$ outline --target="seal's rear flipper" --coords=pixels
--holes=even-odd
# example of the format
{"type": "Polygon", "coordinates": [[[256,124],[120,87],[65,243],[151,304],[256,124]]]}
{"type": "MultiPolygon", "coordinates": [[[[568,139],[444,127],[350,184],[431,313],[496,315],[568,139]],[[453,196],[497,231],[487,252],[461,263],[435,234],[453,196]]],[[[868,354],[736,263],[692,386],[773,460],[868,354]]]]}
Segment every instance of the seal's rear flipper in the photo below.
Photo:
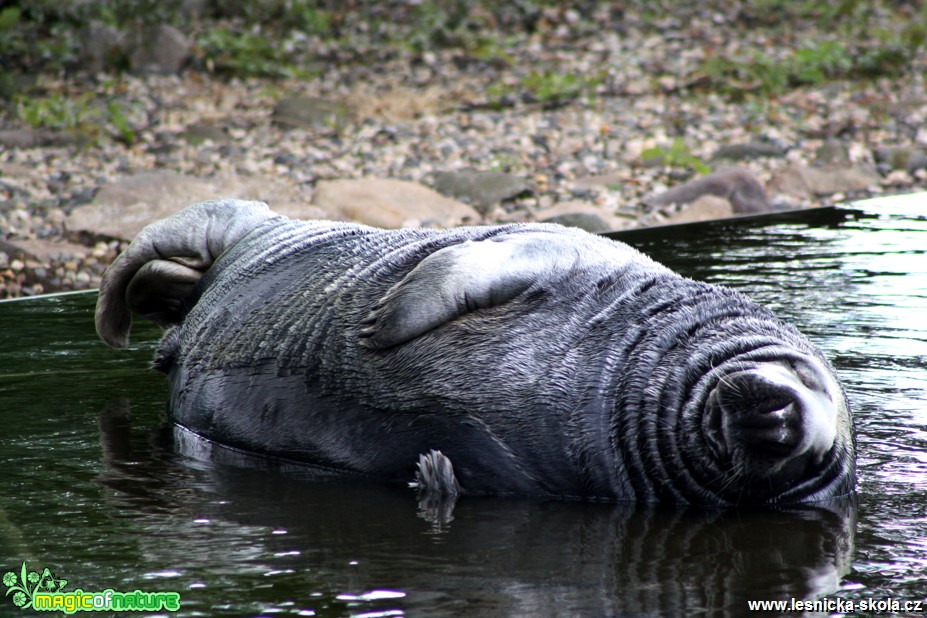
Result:
{"type": "Polygon", "coordinates": [[[373,349],[384,349],[406,342],[471,311],[497,306],[513,299],[536,283],[550,281],[569,272],[573,268],[597,257],[581,253],[559,227],[557,234],[538,231],[509,234],[482,241],[469,241],[441,249],[425,258],[383,296],[366,320],[360,334],[367,346],[373,349]]]}
{"type": "Polygon", "coordinates": [[[95,316],[97,331],[103,341],[113,347],[126,347],[128,340],[132,312],[140,313],[164,327],[181,322],[185,311],[183,302],[197,281],[223,252],[256,227],[277,216],[264,203],[233,200],[221,200],[195,204],[168,218],[151,224],[141,230],[129,246],[110,266],[103,275],[95,316]]]}
{"type": "Polygon", "coordinates": [[[148,319],[165,328],[180,323],[183,319],[186,309],[183,301],[191,294],[194,287],[203,274],[202,268],[192,268],[176,261],[166,260],[154,260],[146,263],[129,282],[125,295],[125,303],[131,311],[148,319]]]}

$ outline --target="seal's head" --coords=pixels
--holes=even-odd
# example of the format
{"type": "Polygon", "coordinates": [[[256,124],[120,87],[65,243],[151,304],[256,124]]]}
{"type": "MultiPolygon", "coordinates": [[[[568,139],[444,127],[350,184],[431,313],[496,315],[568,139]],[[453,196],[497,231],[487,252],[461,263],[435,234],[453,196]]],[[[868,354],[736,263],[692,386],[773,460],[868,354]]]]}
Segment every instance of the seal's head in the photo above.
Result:
{"type": "Polygon", "coordinates": [[[828,467],[845,465],[847,446],[842,437],[848,433],[845,426],[849,416],[847,401],[831,370],[818,357],[797,355],[752,363],[719,376],[707,399],[702,425],[703,435],[716,462],[744,483],[738,483],[743,499],[753,499],[760,496],[774,496],[776,501],[787,500],[793,495],[813,495],[824,490],[813,485],[829,478],[828,467]]]}

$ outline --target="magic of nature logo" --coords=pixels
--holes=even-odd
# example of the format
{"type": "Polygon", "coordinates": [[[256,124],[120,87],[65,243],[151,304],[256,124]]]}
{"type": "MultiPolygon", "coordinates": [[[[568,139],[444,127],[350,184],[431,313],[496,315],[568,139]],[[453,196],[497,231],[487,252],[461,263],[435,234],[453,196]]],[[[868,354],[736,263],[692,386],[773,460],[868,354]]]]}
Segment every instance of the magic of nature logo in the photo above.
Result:
{"type": "Polygon", "coordinates": [[[103,611],[112,612],[139,611],[151,612],[164,611],[178,611],[180,606],[180,593],[171,591],[165,592],[147,592],[139,590],[124,592],[107,589],[95,592],[86,592],[79,588],[72,591],[65,591],[68,580],[57,578],[47,567],[41,572],[28,569],[24,561],[18,573],[14,571],[7,571],[2,578],[3,585],[7,586],[6,597],[12,596],[13,605],[25,610],[62,612],[69,614],[86,611],[93,612],[103,611]]]}

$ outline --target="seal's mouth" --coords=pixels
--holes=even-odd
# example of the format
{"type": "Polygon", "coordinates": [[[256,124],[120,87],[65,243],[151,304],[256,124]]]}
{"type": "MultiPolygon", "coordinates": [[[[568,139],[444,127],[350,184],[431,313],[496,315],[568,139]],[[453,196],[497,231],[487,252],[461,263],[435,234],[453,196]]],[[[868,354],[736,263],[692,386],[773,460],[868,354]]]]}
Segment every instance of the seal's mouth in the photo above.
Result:
{"type": "Polygon", "coordinates": [[[750,479],[769,490],[782,491],[811,476],[834,446],[838,431],[839,399],[836,384],[824,367],[814,358],[797,360],[763,361],[749,368],[736,370],[721,376],[708,397],[702,424],[703,435],[716,460],[730,465],[734,474],[750,479]]]}

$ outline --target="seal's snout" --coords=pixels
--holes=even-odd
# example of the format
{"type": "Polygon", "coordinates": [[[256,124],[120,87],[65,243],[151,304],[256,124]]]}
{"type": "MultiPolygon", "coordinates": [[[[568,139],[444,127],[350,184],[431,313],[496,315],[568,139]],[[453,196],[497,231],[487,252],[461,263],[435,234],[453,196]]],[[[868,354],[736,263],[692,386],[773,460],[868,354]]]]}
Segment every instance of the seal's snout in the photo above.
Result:
{"type": "Polygon", "coordinates": [[[810,465],[818,464],[831,449],[837,436],[838,402],[828,372],[815,360],[764,362],[752,368],[731,373],[721,378],[709,397],[704,423],[706,439],[719,459],[730,459],[745,466],[747,471],[756,476],[771,476],[784,473],[788,476],[799,476],[810,465]]]}

